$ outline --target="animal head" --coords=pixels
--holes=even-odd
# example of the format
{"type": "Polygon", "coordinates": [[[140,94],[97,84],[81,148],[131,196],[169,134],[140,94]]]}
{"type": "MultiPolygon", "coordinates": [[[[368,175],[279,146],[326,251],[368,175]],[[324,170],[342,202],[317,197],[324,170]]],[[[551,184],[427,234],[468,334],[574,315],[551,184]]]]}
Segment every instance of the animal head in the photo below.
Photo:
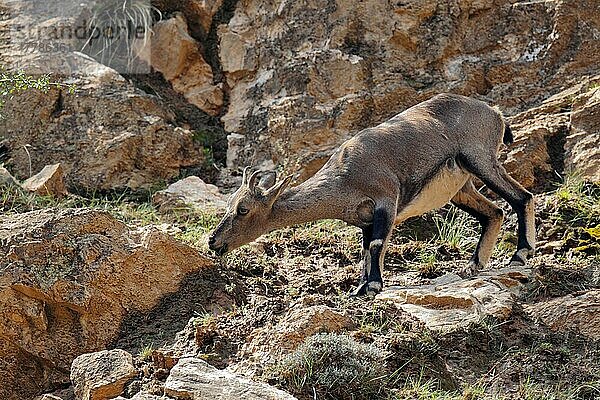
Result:
{"type": "Polygon", "coordinates": [[[245,168],[241,186],[229,199],[226,213],[216,228],[209,237],[209,248],[220,255],[239,247],[252,241],[268,231],[273,205],[277,199],[290,183],[292,177],[287,177],[276,184],[276,173],[256,171],[250,175],[250,168],[245,168]]]}

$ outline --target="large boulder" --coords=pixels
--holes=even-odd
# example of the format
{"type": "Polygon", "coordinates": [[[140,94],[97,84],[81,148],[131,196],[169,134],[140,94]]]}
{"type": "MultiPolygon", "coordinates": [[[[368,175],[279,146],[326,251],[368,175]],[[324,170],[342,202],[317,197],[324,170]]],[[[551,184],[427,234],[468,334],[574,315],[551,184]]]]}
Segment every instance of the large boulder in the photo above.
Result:
{"type": "Polygon", "coordinates": [[[528,281],[531,275],[531,270],[524,268],[520,269],[507,268],[479,273],[477,277],[465,280],[454,274],[450,273],[438,278],[429,284],[409,287],[388,287],[374,299],[379,302],[390,302],[420,321],[431,330],[441,332],[449,332],[468,329],[475,326],[483,320],[490,317],[503,322],[510,317],[518,297],[525,289],[524,283],[528,281]]]}
{"type": "Polygon", "coordinates": [[[537,322],[550,328],[552,331],[562,333],[573,333],[582,335],[593,340],[600,340],[600,290],[591,290],[589,291],[577,293],[524,306],[524,312],[537,322]]]}
{"type": "Polygon", "coordinates": [[[240,399],[255,400],[295,400],[295,397],[283,391],[264,383],[255,382],[235,375],[227,371],[214,368],[204,361],[196,358],[182,358],[171,371],[165,385],[165,394],[176,399],[211,400],[236,400],[240,399]]]}
{"type": "Polygon", "coordinates": [[[219,56],[227,84],[230,88],[230,105],[222,119],[229,138],[228,166],[234,168],[247,165],[266,166],[278,163],[307,177],[323,164],[334,147],[350,135],[363,128],[376,124],[437,93],[447,91],[474,96],[497,105],[510,114],[523,111],[564,88],[580,81],[580,77],[594,73],[600,61],[599,39],[594,33],[600,28],[600,13],[594,0],[564,0],[549,2],[517,2],[506,0],[491,3],[467,0],[450,3],[432,3],[420,1],[389,2],[348,0],[311,0],[307,2],[272,2],[264,0],[251,0],[237,3],[234,15],[228,23],[219,27],[219,56]]]}
{"type": "Polygon", "coordinates": [[[146,57],[150,65],[162,74],[173,86],[176,91],[184,95],[188,101],[212,116],[218,115],[223,104],[223,94],[221,89],[213,84],[213,75],[211,66],[206,62],[200,51],[200,45],[189,33],[187,23],[183,16],[179,14],[174,17],[157,23],[153,30],[153,34],[146,57]]]}
{"type": "Polygon", "coordinates": [[[137,375],[133,362],[132,355],[120,349],[115,349],[81,355],[74,360],[71,369],[70,379],[74,387],[74,392],[78,399],[85,400],[106,400],[111,399],[123,393],[124,386],[130,380],[137,375]]]}
{"type": "Polygon", "coordinates": [[[35,171],[40,170],[46,165],[60,163],[64,170],[67,189],[74,191],[99,191],[129,188],[136,190],[154,187],[178,176],[184,168],[202,166],[206,159],[202,147],[194,141],[192,132],[177,126],[175,115],[158,97],[141,92],[115,71],[89,60],[80,57],[78,61],[81,75],[71,78],[70,82],[76,85],[76,92],[72,94],[63,89],[52,89],[47,94],[34,89],[17,95],[8,100],[2,113],[7,117],[0,120],[0,142],[8,153],[8,165],[17,178],[24,180],[29,177],[30,167],[35,171]]]}
{"type": "Polygon", "coordinates": [[[69,371],[72,360],[80,354],[102,350],[117,338],[121,323],[129,313],[146,313],[155,307],[162,298],[177,291],[182,281],[189,273],[211,268],[212,262],[192,248],[181,243],[152,227],[131,229],[105,212],[74,209],[47,209],[24,214],[0,216],[0,397],[11,400],[30,397],[69,381],[69,371]]]}

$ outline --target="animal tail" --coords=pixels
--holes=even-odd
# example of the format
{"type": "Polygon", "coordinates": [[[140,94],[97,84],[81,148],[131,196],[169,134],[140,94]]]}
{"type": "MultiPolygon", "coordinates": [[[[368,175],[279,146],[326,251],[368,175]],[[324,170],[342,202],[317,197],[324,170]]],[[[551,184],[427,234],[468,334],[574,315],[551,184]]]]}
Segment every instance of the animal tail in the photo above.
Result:
{"type": "Polygon", "coordinates": [[[504,126],[503,143],[506,145],[512,144],[514,142],[514,138],[513,133],[508,123],[505,120],[504,126]]]}

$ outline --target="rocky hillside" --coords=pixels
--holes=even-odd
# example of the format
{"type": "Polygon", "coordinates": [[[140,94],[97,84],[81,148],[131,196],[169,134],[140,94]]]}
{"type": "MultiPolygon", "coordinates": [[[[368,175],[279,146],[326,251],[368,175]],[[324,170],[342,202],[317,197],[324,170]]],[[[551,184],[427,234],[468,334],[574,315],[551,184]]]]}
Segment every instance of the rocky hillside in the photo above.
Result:
{"type": "MultiPolygon", "coordinates": [[[[600,399],[600,5],[596,0],[496,1],[456,0],[452,2],[344,0],[271,1],[265,0],[155,1],[153,7],[152,38],[137,48],[150,73],[126,75],[76,51],[51,60],[46,53],[28,55],[27,66],[34,72],[55,64],[62,68],[51,80],[75,86],[74,94],[63,87],[1,95],[0,149],[0,397],[4,399],[240,399],[600,399]],[[515,248],[516,217],[502,201],[497,201],[508,215],[490,269],[468,280],[455,275],[474,249],[479,228],[469,217],[448,207],[398,226],[386,260],[386,290],[373,299],[348,297],[359,276],[360,233],[340,222],[324,221],[274,232],[222,259],[210,255],[205,243],[223,211],[227,194],[238,184],[245,165],[294,173],[298,183],[313,174],[344,139],[440,92],[460,93],[486,101],[503,111],[515,132],[515,142],[501,151],[506,170],[535,193],[539,252],[527,267],[507,268],[506,261],[515,248]]],[[[27,21],[24,11],[38,3],[0,0],[0,67],[16,59],[14,28],[27,21]]],[[[95,7],[103,3],[59,1],[72,6],[42,24],[74,23],[85,14],[77,7],[95,7]]]]}

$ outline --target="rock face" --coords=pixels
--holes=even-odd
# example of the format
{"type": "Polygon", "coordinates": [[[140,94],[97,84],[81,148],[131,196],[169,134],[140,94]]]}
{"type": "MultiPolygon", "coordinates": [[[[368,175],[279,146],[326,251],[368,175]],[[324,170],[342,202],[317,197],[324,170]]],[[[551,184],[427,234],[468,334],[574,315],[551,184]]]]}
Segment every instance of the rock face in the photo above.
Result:
{"type": "Polygon", "coordinates": [[[72,365],[70,378],[73,385],[75,394],[79,400],[106,400],[114,398],[122,393],[125,384],[136,375],[136,371],[134,367],[132,355],[120,349],[113,350],[81,355],[74,360],[72,365]]]}
{"type": "Polygon", "coordinates": [[[148,188],[176,177],[183,168],[202,165],[204,158],[201,146],[194,142],[192,133],[176,126],[174,114],[156,97],[146,94],[135,88],[115,71],[88,60],[81,59],[86,75],[72,80],[77,87],[75,95],[62,90],[53,89],[47,94],[32,90],[16,96],[8,101],[3,111],[7,118],[0,120],[0,139],[8,151],[9,159],[7,163],[17,178],[23,179],[29,176],[30,156],[33,170],[40,170],[46,165],[60,162],[64,170],[67,188],[74,191],[96,191],[129,188],[134,190],[148,188]],[[28,153],[24,148],[28,144],[28,153]]]}
{"type": "Polygon", "coordinates": [[[150,227],[132,230],[106,213],[89,210],[61,209],[47,209],[18,215],[0,217],[0,372],[0,397],[11,400],[30,397],[43,391],[49,391],[57,384],[68,382],[68,372],[72,360],[80,354],[101,350],[116,339],[121,321],[129,312],[148,312],[166,295],[175,292],[186,274],[211,267],[211,262],[193,249],[150,227]]]}
{"type": "Polygon", "coordinates": [[[194,358],[184,358],[173,368],[165,384],[165,394],[176,399],[211,400],[235,400],[239,399],[256,400],[293,400],[296,398],[287,393],[263,383],[259,383],[239,377],[229,372],[217,369],[202,360],[194,358]]]}
{"type": "Polygon", "coordinates": [[[155,193],[152,198],[152,202],[162,210],[170,209],[189,206],[211,211],[216,212],[222,212],[226,209],[227,201],[225,196],[219,192],[219,190],[215,185],[207,184],[201,179],[195,176],[191,176],[170,185],[166,190],[155,193]]]}
{"type": "Polygon", "coordinates": [[[600,75],[595,82],[595,87],[574,99],[570,123],[570,130],[565,143],[566,150],[565,167],[568,170],[579,173],[595,182],[600,182],[600,75]]]}
{"type": "Polygon", "coordinates": [[[600,157],[600,137],[598,133],[600,125],[600,112],[599,91],[600,76],[596,75],[590,79],[585,79],[580,83],[549,98],[537,107],[532,108],[509,119],[512,128],[515,133],[515,141],[509,148],[505,165],[508,171],[526,187],[538,187],[556,171],[564,171],[568,173],[575,173],[594,181],[599,181],[600,157]]]}
{"type": "MultiPolygon", "coordinates": [[[[299,172],[301,181],[316,171],[341,142],[359,130],[374,125],[435,94],[448,91],[473,96],[500,106],[508,115],[521,113],[555,94],[596,74],[600,58],[600,13],[595,0],[561,0],[541,2],[501,0],[490,3],[468,0],[436,4],[413,0],[384,4],[376,0],[310,0],[306,2],[275,2],[267,0],[249,0],[234,2],[189,0],[184,2],[161,0],[155,3],[171,17],[157,24],[147,59],[189,102],[212,116],[220,116],[228,137],[227,166],[234,169],[250,165],[269,169],[279,164],[291,172],[299,172]]],[[[146,188],[177,176],[182,168],[197,167],[205,161],[203,153],[187,130],[178,128],[172,115],[156,97],[141,93],[113,71],[91,66],[87,77],[77,80],[78,94],[74,97],[55,90],[46,95],[32,92],[12,100],[4,113],[11,116],[0,125],[11,154],[10,165],[19,179],[25,178],[29,159],[22,146],[31,144],[32,161],[36,170],[49,163],[63,162],[68,188],[99,190],[130,188],[146,188]]],[[[555,122],[532,113],[517,118],[519,143],[512,150],[514,162],[524,164],[523,172],[512,170],[529,187],[535,187],[548,176],[574,169],[593,177],[597,169],[596,101],[594,96],[568,105],[555,122]],[[561,162],[547,163],[544,152],[561,162]],[[564,122],[572,115],[572,124],[566,129],[564,122]]]]}
{"type": "Polygon", "coordinates": [[[486,273],[482,273],[476,278],[464,280],[453,274],[448,274],[439,278],[429,285],[408,287],[390,287],[386,289],[376,297],[376,301],[392,302],[400,308],[420,320],[431,330],[447,332],[467,328],[471,325],[477,323],[486,317],[493,317],[499,320],[506,320],[510,315],[518,295],[524,288],[523,283],[529,278],[530,270],[503,269],[486,273]]]}
{"type": "Polygon", "coordinates": [[[275,162],[302,173],[304,178],[320,167],[333,148],[355,131],[375,124],[439,92],[447,91],[474,96],[498,105],[510,114],[522,111],[563,88],[579,82],[581,77],[594,73],[600,61],[599,39],[596,33],[600,28],[600,12],[594,0],[563,0],[548,2],[518,2],[503,0],[492,3],[466,0],[449,3],[431,3],[420,1],[391,2],[344,0],[311,0],[307,2],[273,2],[266,0],[239,1],[230,23],[219,27],[220,59],[230,91],[230,106],[222,119],[230,136],[229,167],[237,167],[275,162]]]}
{"type": "Polygon", "coordinates": [[[63,197],[67,192],[64,182],[63,170],[60,164],[55,164],[46,166],[37,174],[28,179],[21,185],[24,189],[38,194],[42,196],[48,196],[63,197]]]}
{"type": "Polygon", "coordinates": [[[563,332],[571,332],[583,335],[591,339],[596,340],[600,339],[600,290],[592,290],[587,292],[569,295],[534,304],[526,305],[524,307],[526,313],[539,322],[547,326],[554,331],[563,332]]]}
{"type": "Polygon", "coordinates": [[[220,88],[213,85],[213,75],[211,67],[204,59],[200,51],[199,44],[189,35],[187,23],[181,14],[172,18],[159,22],[155,25],[151,42],[151,54],[149,62],[155,69],[161,72],[168,81],[172,83],[174,89],[185,96],[188,101],[212,116],[218,115],[223,104],[223,94],[220,88]]]}

